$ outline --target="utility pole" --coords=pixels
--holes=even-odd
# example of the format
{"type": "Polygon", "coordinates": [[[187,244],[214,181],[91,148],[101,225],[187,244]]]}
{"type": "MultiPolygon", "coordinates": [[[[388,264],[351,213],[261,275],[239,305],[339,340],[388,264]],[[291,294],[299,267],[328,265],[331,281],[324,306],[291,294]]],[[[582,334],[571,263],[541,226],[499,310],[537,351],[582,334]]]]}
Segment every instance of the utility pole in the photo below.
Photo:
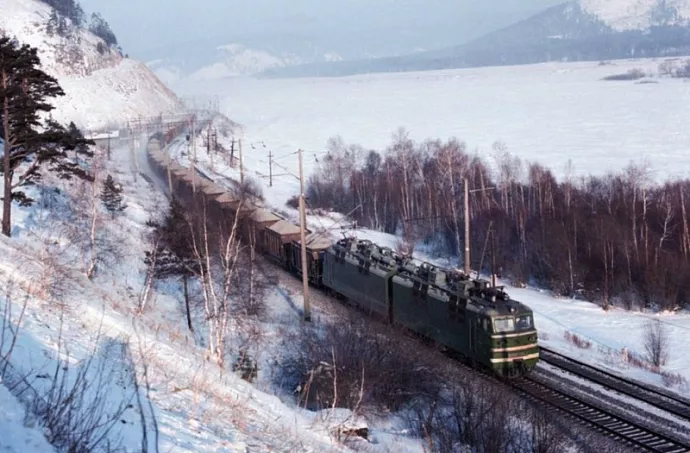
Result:
{"type": "Polygon", "coordinates": [[[300,193],[299,201],[300,215],[300,231],[301,253],[301,266],[303,286],[304,319],[307,323],[311,321],[308,278],[307,253],[306,250],[306,221],[304,185],[303,175],[302,154],[302,150],[298,149],[299,165],[300,193]]]}
{"type": "Polygon", "coordinates": [[[133,175],[133,178],[135,182],[137,181],[138,167],[135,148],[135,139],[133,135],[130,137],[131,149],[131,163],[133,175]]]}
{"type": "Polygon", "coordinates": [[[232,168],[233,164],[234,154],[234,150],[235,140],[233,136],[231,143],[231,149],[230,162],[229,164],[232,168]]]}
{"type": "Polygon", "coordinates": [[[164,142],[160,143],[164,146],[164,150],[168,149],[166,153],[165,151],[166,158],[166,162],[167,172],[168,179],[169,193],[171,197],[173,196],[173,192],[171,174],[170,165],[171,161],[170,152],[170,147],[164,142]]]}
{"type": "Polygon", "coordinates": [[[269,187],[272,187],[272,153],[269,149],[269,187]]]}
{"type": "Polygon", "coordinates": [[[469,194],[468,179],[464,177],[464,210],[465,224],[464,245],[465,249],[464,266],[464,270],[465,274],[469,276],[471,271],[470,264],[470,222],[469,199],[469,194]]]}
{"type": "Polygon", "coordinates": [[[196,161],[195,138],[195,118],[196,117],[192,116],[191,121],[191,146],[192,152],[190,157],[192,177],[192,181],[193,193],[196,194],[196,170],[195,165],[196,161]]]}
{"type": "Polygon", "coordinates": [[[244,188],[244,179],[243,162],[242,145],[242,141],[240,138],[238,143],[239,151],[239,159],[240,179],[240,186],[244,188]]]}
{"type": "Polygon", "coordinates": [[[490,231],[491,235],[491,257],[492,261],[491,272],[491,283],[493,288],[497,287],[496,286],[496,270],[495,272],[496,267],[495,256],[495,229],[493,225],[490,231]]]}

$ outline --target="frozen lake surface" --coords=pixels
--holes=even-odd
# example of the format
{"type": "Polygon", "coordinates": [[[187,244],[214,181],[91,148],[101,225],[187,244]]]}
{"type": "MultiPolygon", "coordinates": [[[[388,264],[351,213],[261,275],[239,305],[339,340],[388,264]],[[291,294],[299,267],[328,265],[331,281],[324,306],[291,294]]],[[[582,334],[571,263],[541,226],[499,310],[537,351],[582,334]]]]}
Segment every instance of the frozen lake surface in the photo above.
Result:
{"type": "Polygon", "coordinates": [[[392,133],[399,127],[407,128],[414,140],[456,137],[466,142],[469,149],[491,157],[493,142],[502,141],[511,153],[529,161],[537,161],[549,167],[559,176],[564,174],[567,161],[571,158],[576,174],[599,174],[627,166],[631,160],[650,162],[657,178],[690,176],[690,129],[687,125],[690,101],[690,84],[682,80],[656,77],[659,60],[637,60],[601,65],[595,62],[546,64],[409,73],[377,74],[337,78],[281,79],[226,79],[203,83],[183,83],[174,87],[180,95],[218,95],[223,113],[244,125],[246,142],[263,142],[278,155],[302,147],[306,154],[323,152],[328,138],[340,134],[347,143],[358,143],[367,148],[382,150],[390,143],[392,133]],[[633,68],[641,68],[653,74],[648,83],[601,81],[604,76],[624,73],[633,68]]]}

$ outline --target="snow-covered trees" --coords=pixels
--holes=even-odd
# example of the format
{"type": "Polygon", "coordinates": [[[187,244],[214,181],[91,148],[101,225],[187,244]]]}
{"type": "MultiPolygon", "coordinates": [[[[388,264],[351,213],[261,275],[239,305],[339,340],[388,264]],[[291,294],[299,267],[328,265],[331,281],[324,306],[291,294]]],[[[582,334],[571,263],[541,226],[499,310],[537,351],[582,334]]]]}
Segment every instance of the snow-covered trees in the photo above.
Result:
{"type": "Polygon", "coordinates": [[[0,37],[0,138],[4,142],[3,162],[1,168],[4,178],[2,233],[11,236],[11,209],[13,200],[29,206],[33,201],[20,188],[36,183],[41,177],[41,170],[45,167],[66,179],[73,177],[88,178],[88,174],[84,172],[78,162],[79,158],[90,157],[91,153],[86,145],[93,142],[86,141],[72,125],[69,130],[49,119],[44,122],[41,118],[50,113],[54,108],[50,103],[51,99],[64,94],[56,79],[45,73],[40,67],[40,61],[36,49],[25,44],[21,45],[6,37],[0,37]],[[68,151],[73,151],[75,155],[69,155],[68,151]]]}
{"type": "Polygon", "coordinates": [[[116,214],[125,210],[127,206],[123,199],[121,186],[115,182],[111,175],[107,175],[107,177],[103,184],[101,195],[100,194],[101,200],[105,208],[111,215],[114,220],[116,214]]]}
{"type": "MultiPolygon", "coordinates": [[[[78,1],[74,0],[40,0],[52,7],[55,13],[54,16],[57,21],[59,16],[70,19],[75,26],[79,27],[83,26],[85,13],[78,1]]],[[[51,21],[53,17],[51,14],[51,21]]]]}

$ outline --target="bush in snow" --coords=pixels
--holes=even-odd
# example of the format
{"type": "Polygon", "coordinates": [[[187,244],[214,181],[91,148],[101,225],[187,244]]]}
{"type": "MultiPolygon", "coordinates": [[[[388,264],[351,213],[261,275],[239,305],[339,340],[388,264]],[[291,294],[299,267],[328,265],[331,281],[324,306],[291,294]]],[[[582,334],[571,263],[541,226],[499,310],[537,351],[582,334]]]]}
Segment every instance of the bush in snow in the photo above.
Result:
{"type": "Polygon", "coordinates": [[[344,408],[362,412],[384,412],[397,410],[412,399],[421,395],[434,394],[438,391],[439,381],[436,369],[429,359],[413,349],[402,349],[399,340],[384,326],[374,326],[353,320],[324,325],[320,330],[313,327],[303,329],[295,338],[288,340],[291,346],[286,360],[281,363],[282,372],[277,378],[279,384],[299,394],[299,404],[315,410],[333,407],[344,408]]]}
{"type": "Polygon", "coordinates": [[[659,368],[667,362],[669,353],[669,340],[668,335],[664,326],[658,319],[654,321],[649,321],[644,328],[644,346],[647,358],[656,368],[659,368]]]}

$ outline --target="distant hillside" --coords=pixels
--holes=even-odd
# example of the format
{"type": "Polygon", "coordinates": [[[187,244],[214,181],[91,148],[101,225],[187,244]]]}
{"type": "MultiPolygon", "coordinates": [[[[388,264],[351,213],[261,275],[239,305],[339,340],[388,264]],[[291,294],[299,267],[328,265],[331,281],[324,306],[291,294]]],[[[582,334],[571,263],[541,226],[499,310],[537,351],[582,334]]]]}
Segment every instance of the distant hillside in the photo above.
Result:
{"type": "Polygon", "coordinates": [[[342,61],[341,54],[325,49],[320,51],[308,42],[293,42],[271,45],[258,41],[255,45],[231,41],[219,44],[214,40],[195,40],[185,44],[158,49],[149,54],[155,56],[146,63],[162,81],[171,84],[184,79],[204,81],[234,77],[251,76],[269,69],[316,62],[342,61]]]}
{"type": "Polygon", "coordinates": [[[37,48],[44,70],[58,79],[66,95],[55,100],[54,118],[62,122],[74,121],[78,126],[85,128],[100,128],[111,122],[117,122],[140,116],[151,116],[175,109],[180,101],[144,64],[123,57],[114,36],[100,16],[87,28],[85,23],[78,24],[48,4],[60,3],[52,0],[46,2],[35,0],[0,0],[0,33],[37,48]]]}
{"type": "MultiPolygon", "coordinates": [[[[150,61],[146,63],[160,79],[169,84],[185,78],[198,81],[204,81],[232,77],[252,75],[271,68],[304,63],[311,60],[305,60],[296,55],[289,53],[275,53],[268,50],[255,49],[239,44],[234,43],[210,47],[198,43],[192,48],[178,51],[184,53],[150,61]]],[[[321,57],[318,61],[329,61],[328,54],[321,57]]]]}
{"type": "Polygon", "coordinates": [[[557,5],[527,19],[463,45],[445,49],[406,56],[365,61],[358,61],[269,69],[260,75],[267,77],[336,76],[370,72],[412,71],[498,65],[528,64],[549,61],[574,61],[685,55],[690,53],[690,0],[580,0],[557,5]]]}

